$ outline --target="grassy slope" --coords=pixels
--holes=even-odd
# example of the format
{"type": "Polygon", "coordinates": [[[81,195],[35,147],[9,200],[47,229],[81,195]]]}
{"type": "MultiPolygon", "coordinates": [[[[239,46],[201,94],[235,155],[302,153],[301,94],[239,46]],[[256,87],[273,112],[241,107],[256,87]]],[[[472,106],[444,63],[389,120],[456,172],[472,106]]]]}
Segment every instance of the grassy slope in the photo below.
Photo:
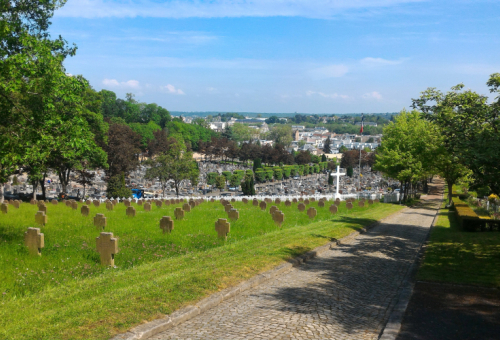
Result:
{"type": "Polygon", "coordinates": [[[452,283],[469,284],[485,286],[500,287],[500,232],[467,232],[460,229],[454,212],[444,208],[446,202],[443,202],[436,225],[433,229],[425,253],[424,261],[419,270],[418,275],[419,280],[448,282],[452,283]]]}
{"type": "MultiPolygon", "coordinates": [[[[0,339],[30,339],[53,338],[64,339],[83,338],[106,339],[146,320],[151,320],[194,302],[216,291],[236,284],[258,273],[269,269],[286,259],[300,254],[328,242],[332,237],[339,238],[401,209],[398,205],[379,205],[347,213],[342,211],[333,217],[327,212],[328,207],[320,208],[316,222],[310,222],[305,213],[295,214],[296,207],[285,213],[287,225],[280,230],[269,223],[269,214],[252,207],[239,207],[241,212],[239,221],[231,225],[231,236],[227,243],[223,244],[213,238],[202,241],[191,241],[187,235],[204,235],[205,226],[212,231],[214,218],[222,215],[220,204],[207,203],[195,209],[190,215],[191,223],[176,223],[175,232],[168,242],[177,243],[186,250],[170,254],[164,249],[165,257],[126,266],[129,257],[137,259],[136,248],[146,249],[142,254],[158,253],[157,244],[166,244],[158,230],[157,217],[165,214],[165,210],[144,214],[151,219],[150,224],[138,219],[115,222],[108,230],[119,231],[121,252],[116,258],[118,269],[102,269],[99,265],[93,273],[92,266],[87,270],[94,275],[84,275],[65,281],[69,271],[55,266],[55,273],[60,272],[62,282],[41,288],[35,285],[35,292],[30,291],[13,296],[5,295],[0,299],[0,339]],[[141,245],[140,235],[147,235],[148,243],[141,245]]],[[[86,228],[75,230],[79,252],[85,253],[86,249],[80,249],[83,237],[92,242],[96,235],[91,226],[87,224],[86,228]]],[[[16,232],[4,227],[0,235],[13,238],[8,242],[4,241],[2,247],[7,244],[18,252],[12,256],[22,257],[22,247],[16,241],[16,232]]],[[[56,258],[64,261],[63,254],[75,247],[51,247],[48,238],[51,233],[48,225],[46,229],[46,252],[40,261],[50,257],[51,248],[64,249],[56,258]]],[[[92,265],[96,260],[93,255],[87,259],[92,265]]],[[[68,222],[70,231],[79,227],[68,222]]],[[[0,252],[4,259],[11,253],[0,252]]],[[[52,238],[58,234],[54,227],[52,238]]],[[[121,212],[115,219],[120,220],[121,212]]]]}

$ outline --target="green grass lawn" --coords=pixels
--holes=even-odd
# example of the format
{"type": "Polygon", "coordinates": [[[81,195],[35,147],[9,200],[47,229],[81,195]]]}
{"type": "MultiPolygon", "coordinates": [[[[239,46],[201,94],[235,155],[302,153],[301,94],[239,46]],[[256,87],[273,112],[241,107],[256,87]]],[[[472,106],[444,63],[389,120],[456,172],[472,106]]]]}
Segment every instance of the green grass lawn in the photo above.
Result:
{"type": "Polygon", "coordinates": [[[337,215],[330,215],[327,205],[319,209],[316,202],[309,204],[319,210],[315,220],[310,220],[305,212],[300,213],[294,205],[286,208],[283,202],[278,208],[285,213],[285,222],[280,230],[274,223],[269,212],[270,205],[265,212],[250,204],[232,203],[240,212],[240,220],[231,223],[231,231],[226,242],[218,239],[214,227],[215,220],[228,216],[219,202],[202,204],[194,209],[181,221],[176,221],[173,233],[164,235],[158,226],[161,216],[173,216],[174,206],[153,207],[150,213],[137,206],[137,217],[126,218],[124,205],[118,205],[110,213],[102,206],[98,208],[92,207],[90,217],[83,217],[80,213],[60,204],[56,206],[48,205],[48,224],[41,229],[45,236],[45,247],[40,258],[30,257],[22,242],[25,229],[34,225],[35,206],[24,204],[18,210],[10,206],[8,215],[0,215],[0,294],[0,339],[106,339],[145,321],[154,319],[198,300],[214,292],[234,285],[258,273],[269,269],[287,259],[301,254],[385,217],[404,208],[398,205],[378,204],[363,208],[357,207],[347,213],[344,202],[337,215]],[[93,227],[92,218],[97,213],[104,213],[108,218],[107,230],[119,238],[119,252],[115,257],[116,268],[101,267],[94,240],[100,233],[93,227]]]}
{"type": "Polygon", "coordinates": [[[429,243],[426,249],[423,263],[420,268],[418,274],[418,280],[435,281],[495,287],[500,287],[500,232],[468,232],[460,229],[454,212],[444,208],[444,201],[436,224],[431,233],[429,243]]]}

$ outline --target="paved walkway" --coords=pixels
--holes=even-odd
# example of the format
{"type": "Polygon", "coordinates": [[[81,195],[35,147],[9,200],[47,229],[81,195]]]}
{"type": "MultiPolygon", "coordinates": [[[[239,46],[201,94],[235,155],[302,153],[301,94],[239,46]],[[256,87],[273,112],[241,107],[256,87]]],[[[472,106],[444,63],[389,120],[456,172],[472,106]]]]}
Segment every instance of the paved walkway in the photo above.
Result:
{"type": "Polygon", "coordinates": [[[400,284],[426,237],[440,202],[441,196],[427,196],[425,207],[407,209],[389,218],[385,222],[356,238],[349,244],[344,244],[324,253],[319,257],[311,260],[307,263],[219,305],[212,309],[178,326],[157,335],[151,339],[377,339],[385,323],[395,302],[400,284]]]}

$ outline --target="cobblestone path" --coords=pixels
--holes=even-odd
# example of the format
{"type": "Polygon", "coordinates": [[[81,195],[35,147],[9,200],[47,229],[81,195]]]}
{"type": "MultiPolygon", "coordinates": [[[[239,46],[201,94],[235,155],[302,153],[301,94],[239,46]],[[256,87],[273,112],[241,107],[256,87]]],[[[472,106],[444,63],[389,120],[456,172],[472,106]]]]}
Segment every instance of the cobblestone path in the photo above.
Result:
{"type": "Polygon", "coordinates": [[[219,305],[208,311],[178,326],[157,335],[151,339],[377,339],[394,305],[400,284],[426,237],[440,202],[441,196],[427,196],[425,208],[407,209],[390,217],[378,226],[352,240],[350,244],[344,244],[323,253],[320,257],[312,259],[307,263],[219,305]]]}

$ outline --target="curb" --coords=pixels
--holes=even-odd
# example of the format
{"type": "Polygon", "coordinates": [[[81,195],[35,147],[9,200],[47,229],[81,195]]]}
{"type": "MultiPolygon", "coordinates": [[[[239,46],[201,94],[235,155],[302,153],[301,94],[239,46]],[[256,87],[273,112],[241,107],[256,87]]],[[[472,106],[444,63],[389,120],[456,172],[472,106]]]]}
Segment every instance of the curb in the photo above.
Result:
{"type": "MultiPolygon", "coordinates": [[[[400,286],[400,291],[395,304],[389,316],[389,318],[378,339],[381,340],[395,340],[399,333],[405,313],[412,295],[416,280],[415,277],[419,267],[420,261],[425,251],[425,246],[427,243],[430,236],[431,232],[435,225],[441,209],[441,204],[438,209],[437,209],[425,240],[422,244],[406,274],[400,286]]],[[[441,203],[444,198],[444,190],[441,199],[441,203]]]]}
{"type": "Polygon", "coordinates": [[[315,257],[339,245],[348,243],[358,236],[377,226],[395,214],[405,211],[410,208],[405,208],[378,221],[370,225],[353,232],[340,239],[334,239],[330,242],[314,249],[275,267],[273,269],[257,275],[233,287],[215,293],[203,299],[193,306],[188,306],[180,309],[167,316],[139,325],[125,333],[119,334],[109,340],[135,340],[146,339],[180,324],[214,307],[227,300],[232,298],[273,278],[285,273],[315,257]]]}

